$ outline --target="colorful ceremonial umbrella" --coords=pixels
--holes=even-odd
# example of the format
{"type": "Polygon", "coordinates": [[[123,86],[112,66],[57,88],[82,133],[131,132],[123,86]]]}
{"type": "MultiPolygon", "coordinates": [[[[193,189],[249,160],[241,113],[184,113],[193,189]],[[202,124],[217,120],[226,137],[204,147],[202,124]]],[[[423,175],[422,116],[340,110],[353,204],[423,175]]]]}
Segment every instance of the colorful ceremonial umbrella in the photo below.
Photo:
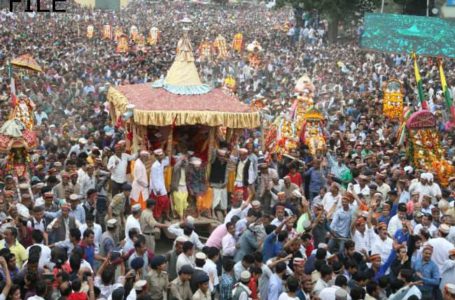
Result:
{"type": "Polygon", "coordinates": [[[16,67],[22,68],[38,72],[42,72],[43,71],[42,69],[31,55],[27,54],[25,54],[16,58],[11,61],[11,65],[15,66],[16,67]]]}

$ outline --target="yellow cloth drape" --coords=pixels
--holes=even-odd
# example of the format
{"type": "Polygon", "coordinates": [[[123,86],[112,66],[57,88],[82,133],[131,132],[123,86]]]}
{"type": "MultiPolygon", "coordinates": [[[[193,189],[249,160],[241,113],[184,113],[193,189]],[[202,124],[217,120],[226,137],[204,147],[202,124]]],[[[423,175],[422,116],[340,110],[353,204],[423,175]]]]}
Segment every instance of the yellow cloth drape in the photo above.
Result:
{"type": "Polygon", "coordinates": [[[170,189],[172,177],[172,172],[173,168],[170,166],[169,166],[165,168],[164,172],[165,186],[168,192],[170,189]]]}
{"type": "Polygon", "coordinates": [[[211,209],[212,205],[213,197],[213,192],[212,188],[208,188],[206,192],[202,195],[197,197],[196,201],[196,205],[199,211],[200,210],[207,210],[211,209]]]}
{"type": "MultiPolygon", "coordinates": [[[[260,114],[257,112],[239,113],[204,111],[172,111],[146,110],[134,109],[134,122],[139,125],[148,126],[169,126],[174,124],[175,126],[192,125],[200,124],[210,126],[222,126],[232,128],[256,128],[261,125],[260,114]]],[[[126,107],[129,103],[127,98],[119,91],[112,87],[109,89],[107,99],[114,108],[117,116],[126,111],[126,107]]]]}
{"type": "Polygon", "coordinates": [[[227,187],[227,191],[230,193],[234,192],[235,184],[235,172],[236,174],[235,170],[229,170],[228,173],[227,187]]]}

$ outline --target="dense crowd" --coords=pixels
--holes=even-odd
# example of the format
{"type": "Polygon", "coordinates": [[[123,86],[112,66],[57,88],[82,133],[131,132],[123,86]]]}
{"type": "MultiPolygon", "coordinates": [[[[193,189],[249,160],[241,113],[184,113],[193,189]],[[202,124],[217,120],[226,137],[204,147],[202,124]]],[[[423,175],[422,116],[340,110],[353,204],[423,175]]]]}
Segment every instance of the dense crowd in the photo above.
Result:
{"type": "MultiPolygon", "coordinates": [[[[442,186],[436,179],[434,169],[416,169],[408,159],[406,144],[396,146],[400,124],[381,116],[384,82],[395,77],[403,83],[406,103],[415,111],[420,107],[411,59],[407,56],[367,52],[357,47],[361,25],[346,23],[340,25],[340,39],[335,43],[327,42],[327,22],[315,11],[303,12],[304,28],[294,28],[292,11],[285,9],[269,10],[264,6],[247,4],[223,6],[181,3],[152,3],[134,1],[119,12],[99,12],[69,4],[66,14],[12,13],[1,11],[0,43],[1,74],[1,120],[5,122],[10,111],[10,90],[7,64],[13,57],[30,53],[44,69],[44,73],[18,72],[17,89],[35,103],[34,122],[40,145],[31,151],[31,180],[5,174],[6,155],[2,159],[0,205],[0,299],[113,299],[237,300],[336,299],[455,299],[455,177],[450,177],[448,186],[442,186]],[[292,105],[295,81],[305,72],[312,78],[315,86],[315,104],[327,119],[324,130],[328,148],[326,155],[312,156],[303,144],[288,157],[265,159],[258,131],[245,130],[238,145],[219,140],[210,161],[203,161],[191,151],[170,153],[158,147],[127,154],[124,131],[113,125],[105,102],[108,86],[151,82],[165,75],[175,56],[177,41],[183,35],[178,21],[186,17],[192,20],[189,35],[195,50],[205,39],[223,35],[229,43],[236,33],[243,32],[246,43],[257,40],[263,48],[259,68],[249,66],[245,55],[233,52],[224,60],[201,61],[196,50],[196,64],[203,81],[215,87],[221,87],[227,75],[233,76],[237,83],[236,94],[244,103],[263,96],[273,117],[292,105]],[[145,53],[115,54],[115,43],[99,38],[104,24],[123,26],[125,32],[134,24],[145,36],[152,25],[160,28],[159,42],[145,53]],[[205,239],[196,232],[199,213],[210,216],[223,215],[221,220],[205,239]],[[155,238],[162,229],[176,236],[169,251],[159,256],[155,251],[155,238]],[[214,197],[206,200],[208,210],[190,214],[198,199],[210,186],[214,197]],[[145,202],[145,208],[131,202],[138,190],[150,195],[145,202]],[[170,187],[166,187],[163,168],[170,163],[174,165],[170,187]],[[95,37],[87,40],[86,29],[89,24],[95,27],[95,37]],[[137,176],[133,179],[129,164],[133,160],[137,176]],[[211,172],[206,179],[204,169],[210,165],[211,172]],[[233,174],[230,188],[228,174],[233,174]]],[[[434,59],[421,58],[419,62],[429,109],[437,118],[441,144],[447,161],[455,162],[454,134],[444,126],[448,116],[434,59]]],[[[445,65],[451,96],[455,95],[454,63],[448,60],[445,65]]]]}

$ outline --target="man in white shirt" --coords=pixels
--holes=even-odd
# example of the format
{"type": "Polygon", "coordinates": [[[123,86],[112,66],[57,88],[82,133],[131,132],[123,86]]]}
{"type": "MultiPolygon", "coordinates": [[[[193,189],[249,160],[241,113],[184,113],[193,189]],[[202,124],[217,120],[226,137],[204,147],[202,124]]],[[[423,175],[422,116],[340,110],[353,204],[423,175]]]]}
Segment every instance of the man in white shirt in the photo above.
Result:
{"type": "Polygon", "coordinates": [[[176,271],[178,275],[182,266],[186,265],[190,265],[194,268],[195,267],[195,263],[193,255],[194,250],[194,246],[192,242],[188,241],[187,241],[183,243],[182,247],[182,251],[177,258],[176,267],[176,271]]]}
{"type": "Polygon", "coordinates": [[[387,232],[388,230],[389,235],[393,237],[397,231],[397,230],[402,229],[402,222],[406,217],[406,213],[407,209],[406,208],[406,204],[402,203],[398,203],[398,210],[396,215],[391,218],[389,222],[387,232]]]}
{"type": "Polygon", "coordinates": [[[115,154],[110,157],[108,161],[107,168],[111,173],[111,179],[112,195],[116,195],[122,191],[122,187],[127,181],[126,175],[128,162],[136,159],[137,155],[130,155],[123,152],[123,144],[117,143],[115,146],[115,154]]]}
{"type": "Polygon", "coordinates": [[[370,190],[368,184],[369,180],[367,176],[363,175],[359,175],[358,178],[358,183],[354,185],[353,186],[353,190],[356,195],[361,194],[365,197],[368,198],[370,195],[370,190]]]}
{"type": "Polygon", "coordinates": [[[219,284],[219,280],[217,272],[217,266],[216,264],[219,259],[219,257],[220,253],[218,249],[214,247],[210,247],[208,251],[206,263],[204,264],[203,269],[209,276],[209,288],[211,293],[215,293],[214,292],[217,288],[219,284]]]}
{"type": "Polygon", "coordinates": [[[388,237],[387,226],[385,223],[380,223],[377,227],[378,232],[371,248],[371,253],[376,253],[380,255],[381,257],[381,261],[386,262],[393,248],[393,241],[392,239],[388,237]]]}
{"type": "Polygon", "coordinates": [[[149,189],[150,187],[150,195],[156,202],[154,209],[154,216],[159,222],[162,218],[162,214],[164,213],[166,219],[170,221],[170,202],[167,193],[164,177],[164,168],[169,165],[169,157],[165,157],[164,153],[162,149],[155,149],[154,154],[156,159],[151,168],[149,189]]]}
{"type": "Polygon", "coordinates": [[[141,209],[142,209],[140,205],[138,204],[137,204],[132,206],[131,211],[132,209],[132,214],[128,216],[125,226],[125,232],[126,242],[130,241],[129,236],[128,234],[131,229],[135,228],[140,233],[142,233],[140,224],[139,220],[142,212],[141,209]]]}
{"type": "Polygon", "coordinates": [[[94,222],[94,218],[92,214],[88,214],[86,217],[86,223],[81,225],[79,229],[81,233],[82,237],[85,231],[85,230],[90,229],[94,232],[94,237],[95,253],[98,253],[101,241],[101,237],[103,233],[101,225],[98,224],[94,222]]]}
{"type": "Polygon", "coordinates": [[[323,196],[322,203],[324,209],[328,214],[334,205],[337,205],[337,208],[342,206],[341,205],[341,195],[339,192],[339,186],[337,183],[333,183],[330,187],[330,191],[323,196]]]}
{"type": "Polygon", "coordinates": [[[80,138],[79,137],[78,144],[74,145],[71,147],[67,157],[70,158],[71,154],[71,153],[75,153],[77,157],[81,152],[87,152],[86,145],[87,141],[84,137],[80,138]]]}
{"type": "Polygon", "coordinates": [[[450,231],[450,227],[446,224],[441,224],[438,231],[438,236],[434,238],[428,240],[427,243],[433,247],[433,251],[431,259],[434,263],[438,266],[440,274],[442,274],[442,269],[444,264],[449,258],[449,251],[455,248],[455,246],[446,239],[450,231]]]}
{"type": "Polygon", "coordinates": [[[134,165],[132,188],[131,194],[130,198],[132,203],[139,203],[145,209],[145,202],[149,197],[149,193],[148,178],[146,169],[145,164],[149,158],[149,152],[144,150],[140,152],[139,158],[135,160],[134,165]]]}
{"type": "Polygon", "coordinates": [[[43,234],[40,230],[34,229],[32,232],[32,237],[33,245],[29,247],[26,249],[28,257],[29,255],[30,248],[35,247],[40,247],[41,251],[38,266],[40,268],[44,268],[46,265],[50,270],[51,250],[48,246],[47,246],[43,244],[44,239],[44,235],[43,234]]]}
{"type": "Polygon", "coordinates": [[[180,223],[176,223],[169,226],[168,229],[169,233],[173,234],[177,237],[182,236],[186,236],[194,245],[198,250],[202,250],[204,246],[204,244],[200,241],[199,236],[194,230],[194,225],[188,223],[182,222],[180,223]]]}
{"type": "Polygon", "coordinates": [[[246,200],[249,194],[249,189],[253,189],[253,184],[256,179],[256,174],[254,168],[254,164],[248,156],[248,150],[245,148],[241,148],[239,151],[239,158],[231,157],[232,160],[236,161],[237,165],[236,164],[235,186],[235,190],[243,190],[243,199],[246,200]]]}
{"type": "Polygon", "coordinates": [[[414,232],[413,230],[414,235],[416,235],[420,234],[420,230],[422,229],[426,229],[432,237],[436,237],[436,236],[438,229],[433,223],[433,219],[431,214],[425,213],[422,218],[422,222],[414,227],[414,232]]]}

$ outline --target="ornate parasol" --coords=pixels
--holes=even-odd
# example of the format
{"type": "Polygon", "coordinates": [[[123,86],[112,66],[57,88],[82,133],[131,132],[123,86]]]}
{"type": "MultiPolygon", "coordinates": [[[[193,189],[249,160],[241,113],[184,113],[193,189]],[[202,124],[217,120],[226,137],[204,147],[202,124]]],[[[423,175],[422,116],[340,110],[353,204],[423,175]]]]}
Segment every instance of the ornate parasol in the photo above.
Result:
{"type": "Polygon", "coordinates": [[[28,54],[24,54],[12,60],[11,63],[12,65],[17,67],[22,68],[29,70],[38,72],[42,72],[43,71],[36,61],[32,56],[28,54]]]}

